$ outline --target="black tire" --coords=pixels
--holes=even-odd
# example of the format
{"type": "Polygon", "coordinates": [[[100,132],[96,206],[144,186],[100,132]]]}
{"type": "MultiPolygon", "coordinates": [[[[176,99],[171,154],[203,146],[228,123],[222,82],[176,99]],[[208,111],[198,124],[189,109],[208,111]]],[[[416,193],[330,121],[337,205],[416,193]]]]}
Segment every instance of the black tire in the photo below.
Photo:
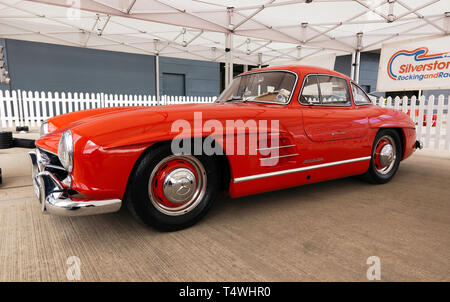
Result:
{"type": "Polygon", "coordinates": [[[370,165],[367,171],[362,175],[362,179],[368,182],[375,184],[384,184],[388,182],[393,178],[397,171],[402,157],[402,143],[398,133],[394,130],[390,129],[381,129],[377,134],[374,140],[372,148],[370,165]],[[378,169],[375,162],[375,151],[377,147],[378,143],[381,139],[386,137],[390,138],[395,144],[395,157],[394,162],[392,168],[388,172],[384,174],[380,173],[378,169]]]}
{"type": "Polygon", "coordinates": [[[12,148],[13,144],[13,139],[12,132],[0,132],[0,149],[3,149],[12,148]]]}
{"type": "Polygon", "coordinates": [[[193,208],[183,214],[171,215],[164,214],[154,203],[156,201],[152,198],[149,187],[150,178],[153,177],[152,173],[158,166],[162,162],[173,155],[169,144],[165,144],[156,147],[145,154],[139,161],[130,180],[127,190],[127,201],[133,209],[135,214],[146,224],[162,231],[174,231],[186,228],[193,225],[206,215],[216,197],[219,185],[218,165],[212,156],[191,156],[200,162],[204,169],[206,177],[206,182],[203,193],[193,208]]]}

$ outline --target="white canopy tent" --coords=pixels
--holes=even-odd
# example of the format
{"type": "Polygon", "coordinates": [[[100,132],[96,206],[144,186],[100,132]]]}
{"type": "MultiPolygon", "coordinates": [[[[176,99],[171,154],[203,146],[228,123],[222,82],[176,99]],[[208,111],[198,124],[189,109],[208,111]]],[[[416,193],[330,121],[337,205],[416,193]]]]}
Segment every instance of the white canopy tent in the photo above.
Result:
{"type": "Polygon", "coordinates": [[[0,37],[117,51],[156,55],[183,58],[225,62],[226,84],[233,76],[233,63],[256,65],[273,64],[277,62],[297,62],[313,56],[353,54],[352,76],[357,80],[359,64],[359,52],[379,49],[383,42],[409,38],[418,38],[438,34],[448,34],[450,30],[450,0],[239,0],[49,0],[0,0],[0,37]]]}

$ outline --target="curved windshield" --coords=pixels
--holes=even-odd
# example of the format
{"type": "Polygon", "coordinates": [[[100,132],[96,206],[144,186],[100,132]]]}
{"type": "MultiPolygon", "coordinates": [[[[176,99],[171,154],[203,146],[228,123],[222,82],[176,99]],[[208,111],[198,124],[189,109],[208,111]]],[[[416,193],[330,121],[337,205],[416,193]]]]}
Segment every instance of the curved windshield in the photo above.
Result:
{"type": "Polygon", "coordinates": [[[266,72],[259,72],[251,73],[236,77],[228,87],[223,92],[219,97],[218,102],[236,101],[249,101],[277,103],[284,104],[288,103],[295,87],[296,75],[290,72],[278,71],[270,71],[266,72]]]}

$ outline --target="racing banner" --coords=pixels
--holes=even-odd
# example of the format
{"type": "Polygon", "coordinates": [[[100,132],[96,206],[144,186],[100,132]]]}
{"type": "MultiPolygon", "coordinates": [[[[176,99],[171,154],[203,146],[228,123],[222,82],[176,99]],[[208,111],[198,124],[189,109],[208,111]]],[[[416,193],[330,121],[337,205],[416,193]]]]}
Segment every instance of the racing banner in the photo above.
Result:
{"type": "Polygon", "coordinates": [[[377,91],[393,91],[416,90],[443,89],[450,89],[450,36],[435,36],[435,37],[417,40],[409,40],[387,44],[383,44],[381,52],[378,74],[377,87],[377,91]]]}

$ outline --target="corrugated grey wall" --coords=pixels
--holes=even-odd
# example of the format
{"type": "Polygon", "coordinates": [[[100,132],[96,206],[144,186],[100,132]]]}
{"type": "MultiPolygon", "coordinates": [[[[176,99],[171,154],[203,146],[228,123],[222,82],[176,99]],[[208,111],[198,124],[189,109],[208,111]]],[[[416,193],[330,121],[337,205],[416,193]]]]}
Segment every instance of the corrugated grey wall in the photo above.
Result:
{"type": "MultiPolygon", "coordinates": [[[[147,94],[154,95],[156,91],[155,66],[155,57],[150,55],[143,55],[90,49],[16,40],[5,39],[9,69],[11,80],[11,86],[1,85],[0,89],[12,89],[65,92],[97,92],[131,94],[147,94]]],[[[177,59],[165,57],[160,57],[160,68],[161,74],[166,72],[184,75],[185,79],[186,94],[198,96],[213,96],[219,94],[220,84],[220,74],[219,63],[191,60],[177,59]]],[[[163,82],[161,77],[160,85],[163,82]]]]}
{"type": "Polygon", "coordinates": [[[368,92],[372,92],[376,91],[376,88],[378,72],[379,59],[380,55],[375,53],[363,52],[361,54],[360,75],[359,84],[369,86],[368,92]]]}
{"type": "Polygon", "coordinates": [[[334,70],[341,73],[347,75],[349,78],[351,75],[351,63],[352,65],[351,59],[351,55],[347,55],[343,56],[338,56],[336,57],[334,70]]]}
{"type": "Polygon", "coordinates": [[[11,89],[55,91],[120,93],[155,94],[155,62],[154,57],[150,56],[65,46],[6,39],[9,67],[11,78],[11,89]]]}
{"type": "MultiPolygon", "coordinates": [[[[184,75],[185,81],[185,87],[186,95],[191,96],[218,96],[220,91],[220,63],[214,62],[201,61],[164,57],[160,57],[160,89],[161,93],[165,92],[172,95],[171,89],[167,87],[164,87],[163,74],[165,73],[176,74],[180,74],[184,75]]],[[[179,90],[177,89],[173,89],[174,92],[179,90]]]]}

